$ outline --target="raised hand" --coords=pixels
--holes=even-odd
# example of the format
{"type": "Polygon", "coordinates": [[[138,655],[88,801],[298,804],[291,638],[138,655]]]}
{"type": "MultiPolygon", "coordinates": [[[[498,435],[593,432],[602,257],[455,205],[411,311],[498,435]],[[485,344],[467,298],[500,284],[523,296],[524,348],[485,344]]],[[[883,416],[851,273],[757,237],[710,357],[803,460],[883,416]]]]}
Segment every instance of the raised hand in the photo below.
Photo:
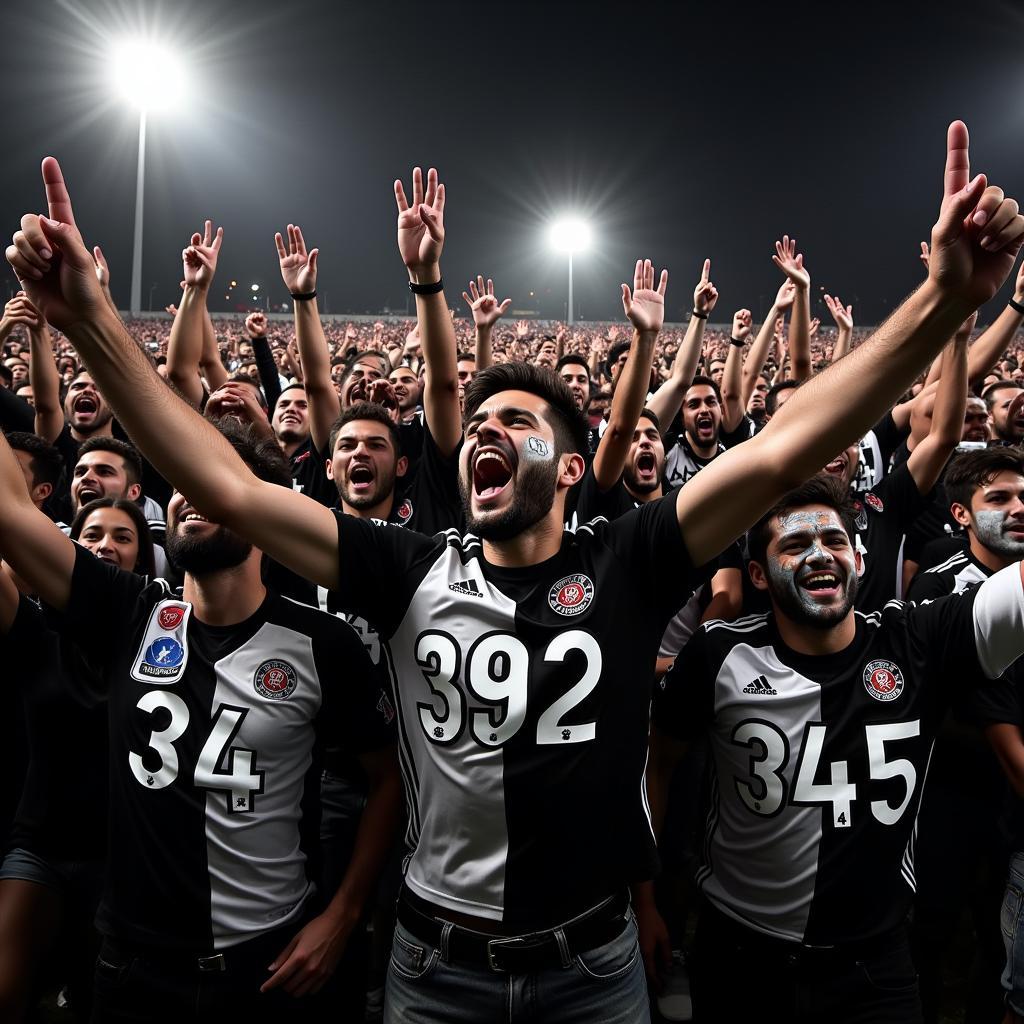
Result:
{"type": "Polygon", "coordinates": [[[382,406],[396,423],[400,414],[400,408],[398,398],[390,381],[384,378],[380,378],[370,382],[366,390],[365,400],[382,406]]]}
{"type": "Polygon", "coordinates": [[[628,319],[639,332],[659,332],[664,322],[664,299],[668,278],[668,271],[662,269],[657,289],[654,289],[654,268],[651,260],[637,260],[635,267],[633,292],[626,283],[621,284],[623,309],[628,319]]]}
{"type": "Polygon", "coordinates": [[[515,326],[517,339],[526,339],[530,333],[530,325],[528,321],[520,320],[515,323],[515,326]]]}
{"type": "Polygon", "coordinates": [[[26,214],[6,251],[6,256],[28,297],[48,322],[62,330],[75,323],[99,318],[108,308],[97,276],[93,254],[85,247],[75,222],[72,206],[59,164],[53,157],[45,157],[42,163],[42,175],[48,202],[48,216],[26,214]]]}
{"type": "Polygon", "coordinates": [[[813,339],[816,335],[820,326],[820,319],[815,317],[811,319],[809,326],[808,337],[813,339]]]}
{"type": "Polygon", "coordinates": [[[168,313],[172,318],[177,316],[178,311],[178,307],[173,303],[164,307],[166,313],[168,313]]]}
{"type": "Polygon", "coordinates": [[[930,248],[928,242],[922,241],[920,244],[920,253],[918,257],[923,264],[927,273],[929,267],[930,255],[930,248]]]}
{"type": "Polygon", "coordinates": [[[280,232],[275,233],[275,241],[278,254],[281,276],[288,291],[292,294],[307,294],[316,291],[318,248],[307,252],[300,226],[287,224],[288,245],[286,250],[283,237],[280,232]]]}
{"type": "Polygon", "coordinates": [[[852,330],[853,324],[852,309],[852,305],[843,306],[841,299],[837,296],[833,296],[824,294],[824,301],[838,328],[842,330],[852,330]]]}
{"type": "Polygon", "coordinates": [[[469,285],[470,293],[463,292],[462,296],[470,308],[474,322],[477,327],[490,328],[507,311],[512,301],[509,297],[499,303],[495,297],[493,280],[488,278],[485,285],[483,277],[478,275],[476,282],[470,281],[469,285]]]}
{"type": "Polygon", "coordinates": [[[24,291],[20,291],[5,304],[2,318],[0,318],[0,324],[5,328],[1,333],[6,334],[14,324],[21,324],[32,330],[45,326],[45,321],[38,310],[33,304],[24,291]]]}
{"type": "Polygon", "coordinates": [[[777,311],[783,311],[787,310],[793,306],[796,296],[796,286],[788,277],[780,287],[777,294],[775,302],[775,307],[777,311]]]}
{"type": "Polygon", "coordinates": [[[709,278],[711,261],[708,257],[704,262],[700,279],[693,293],[694,310],[701,313],[708,314],[714,309],[718,298],[718,292],[714,285],[709,278]]]}
{"type": "Polygon", "coordinates": [[[751,332],[752,324],[752,315],[750,310],[746,309],[742,309],[735,312],[733,316],[731,337],[738,341],[745,341],[751,332]]]}
{"type": "Polygon", "coordinates": [[[947,154],[944,178],[944,191],[938,218],[931,233],[929,280],[944,291],[961,297],[970,308],[976,308],[992,297],[1008,276],[1024,239],[1024,218],[1020,215],[1017,201],[1004,196],[1003,189],[988,185],[984,173],[970,179],[969,138],[966,126],[961,120],[950,123],[947,135],[947,154]]]}
{"type": "Polygon", "coordinates": [[[775,243],[776,253],[772,257],[773,263],[783,272],[796,288],[807,289],[810,284],[810,275],[803,265],[803,255],[796,252],[796,240],[784,235],[782,240],[775,243]]]}
{"type": "Polygon", "coordinates": [[[210,219],[204,222],[204,231],[202,235],[197,232],[192,235],[189,246],[182,251],[184,285],[208,290],[212,283],[223,238],[223,228],[218,228],[214,235],[210,219]]]}
{"type": "Polygon", "coordinates": [[[252,424],[261,436],[267,438],[273,436],[272,428],[266,412],[257,400],[252,387],[232,381],[228,381],[209,396],[204,412],[207,418],[214,419],[226,416],[231,416],[243,422],[252,424]]]}
{"type": "Polygon", "coordinates": [[[250,337],[265,337],[267,330],[267,320],[265,314],[259,311],[248,314],[245,320],[245,325],[250,337]]]}
{"type": "Polygon", "coordinates": [[[430,168],[428,172],[425,192],[422,171],[418,166],[413,171],[413,189],[412,204],[408,202],[401,180],[393,182],[398,212],[398,247],[404,263],[411,273],[416,274],[435,268],[439,261],[444,241],[443,215],[445,200],[445,186],[439,183],[436,169],[430,168]]]}

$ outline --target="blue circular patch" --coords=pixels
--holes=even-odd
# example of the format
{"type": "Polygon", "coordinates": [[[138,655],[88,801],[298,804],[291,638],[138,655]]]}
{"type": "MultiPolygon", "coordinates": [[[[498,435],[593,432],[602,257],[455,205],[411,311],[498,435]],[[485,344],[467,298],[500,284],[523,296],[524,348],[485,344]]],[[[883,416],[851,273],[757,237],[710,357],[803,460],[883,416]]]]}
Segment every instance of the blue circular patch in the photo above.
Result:
{"type": "Polygon", "coordinates": [[[144,663],[155,668],[170,669],[180,665],[184,656],[183,646],[174,638],[167,635],[156,639],[145,652],[144,663]]]}

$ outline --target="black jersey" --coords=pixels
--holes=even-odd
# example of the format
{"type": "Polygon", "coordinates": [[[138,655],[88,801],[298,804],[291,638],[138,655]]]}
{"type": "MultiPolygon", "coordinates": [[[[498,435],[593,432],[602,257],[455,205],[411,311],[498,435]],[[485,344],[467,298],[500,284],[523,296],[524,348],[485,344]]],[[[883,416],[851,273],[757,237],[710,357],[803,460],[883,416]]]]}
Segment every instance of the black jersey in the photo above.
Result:
{"type": "Polygon", "coordinates": [[[904,538],[914,521],[927,507],[927,498],[920,493],[908,467],[903,464],[885,475],[872,490],[854,495],[856,533],[855,545],[863,560],[863,572],[860,579],[856,602],[860,609],[867,612],[880,610],[887,602],[902,595],[902,547],[904,538]]]}
{"type": "MultiPolygon", "coordinates": [[[[684,432],[680,432],[671,443],[666,437],[666,457],[664,473],[666,488],[675,488],[683,485],[711,462],[715,456],[704,458],[695,453],[684,432]]],[[[724,445],[719,442],[715,455],[720,454],[726,450],[724,445]]]]}
{"type": "Polygon", "coordinates": [[[411,857],[405,881],[416,894],[441,907],[503,922],[511,930],[527,930],[570,918],[634,879],[652,877],[657,862],[643,787],[651,690],[658,642],[666,623],[692,588],[693,571],[683,544],[673,496],[647,504],[612,523],[596,522],[564,535],[559,553],[539,565],[509,570],[486,562],[479,539],[452,531],[434,538],[339,514],[340,594],[343,606],[378,625],[382,652],[394,680],[400,732],[400,757],[409,792],[411,857]]]}
{"type": "Polygon", "coordinates": [[[292,455],[289,460],[294,489],[312,498],[320,503],[331,507],[337,499],[337,490],[335,484],[326,474],[326,464],[330,457],[329,453],[317,451],[311,435],[292,455]]]}
{"type": "Polygon", "coordinates": [[[393,710],[355,634],[344,622],[271,593],[249,620],[224,628],[196,622],[190,605],[160,580],[151,581],[117,569],[78,549],[65,623],[76,640],[101,667],[108,687],[111,844],[106,889],[98,917],[100,931],[129,941],[196,951],[226,948],[286,923],[300,913],[312,890],[306,856],[318,845],[314,740],[318,732],[356,752],[379,748],[390,742],[393,710]]]}
{"type": "MultiPolygon", "coordinates": [[[[37,603],[22,595],[11,630],[0,638],[0,651],[8,681],[16,681],[23,706],[27,769],[8,846],[24,848],[48,860],[72,861],[99,860],[105,855],[107,840],[107,714],[96,679],[81,657],[49,627],[37,603]]],[[[13,718],[21,710],[15,701],[13,718]]]]}
{"type": "Polygon", "coordinates": [[[919,605],[891,601],[881,613],[857,614],[854,643],[836,654],[812,657],[792,651],[782,641],[771,614],[703,625],[682,651],[655,701],[654,720],[659,730],[682,739],[709,732],[714,759],[714,783],[699,886],[717,908],[757,931],[818,946],[857,941],[886,931],[904,921],[914,887],[915,822],[935,733],[952,689],[978,685],[982,677],[995,678],[1024,648],[1024,594],[1017,566],[978,588],[919,605]]]}

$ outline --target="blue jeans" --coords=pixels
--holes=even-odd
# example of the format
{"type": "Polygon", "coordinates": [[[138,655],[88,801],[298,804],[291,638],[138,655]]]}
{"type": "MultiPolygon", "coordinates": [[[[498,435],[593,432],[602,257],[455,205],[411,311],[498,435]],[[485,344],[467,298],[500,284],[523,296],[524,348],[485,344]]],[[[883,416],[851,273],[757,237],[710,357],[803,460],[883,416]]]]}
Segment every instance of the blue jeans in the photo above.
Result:
{"type": "Polygon", "coordinates": [[[1006,993],[1006,1004],[1017,1016],[1024,1016],[1024,924],[1021,919],[1024,908],[1024,852],[1015,852],[1010,859],[1008,878],[1001,911],[1001,925],[1006,954],[1006,963],[1002,978],[1002,986],[1006,993]]]}
{"type": "Polygon", "coordinates": [[[537,1024],[650,1024],[649,1003],[636,923],[631,911],[624,931],[607,944],[574,956],[566,968],[550,968],[531,974],[513,975],[492,971],[482,966],[446,963],[437,948],[425,946],[399,923],[395,932],[385,994],[385,1024],[515,1024],[528,1021],[537,1024]]]}

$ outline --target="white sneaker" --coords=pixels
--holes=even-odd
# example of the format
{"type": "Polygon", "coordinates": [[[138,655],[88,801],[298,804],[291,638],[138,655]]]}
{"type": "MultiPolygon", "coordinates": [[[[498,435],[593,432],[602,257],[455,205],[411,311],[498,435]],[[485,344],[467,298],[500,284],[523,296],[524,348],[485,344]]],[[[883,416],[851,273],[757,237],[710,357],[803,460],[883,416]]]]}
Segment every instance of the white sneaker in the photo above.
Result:
{"type": "Polygon", "coordinates": [[[692,1020],[692,1003],[690,991],[690,981],[684,955],[679,951],[672,951],[672,963],[666,978],[662,993],[657,998],[658,1012],[665,1021],[676,1022],[692,1020]]]}

